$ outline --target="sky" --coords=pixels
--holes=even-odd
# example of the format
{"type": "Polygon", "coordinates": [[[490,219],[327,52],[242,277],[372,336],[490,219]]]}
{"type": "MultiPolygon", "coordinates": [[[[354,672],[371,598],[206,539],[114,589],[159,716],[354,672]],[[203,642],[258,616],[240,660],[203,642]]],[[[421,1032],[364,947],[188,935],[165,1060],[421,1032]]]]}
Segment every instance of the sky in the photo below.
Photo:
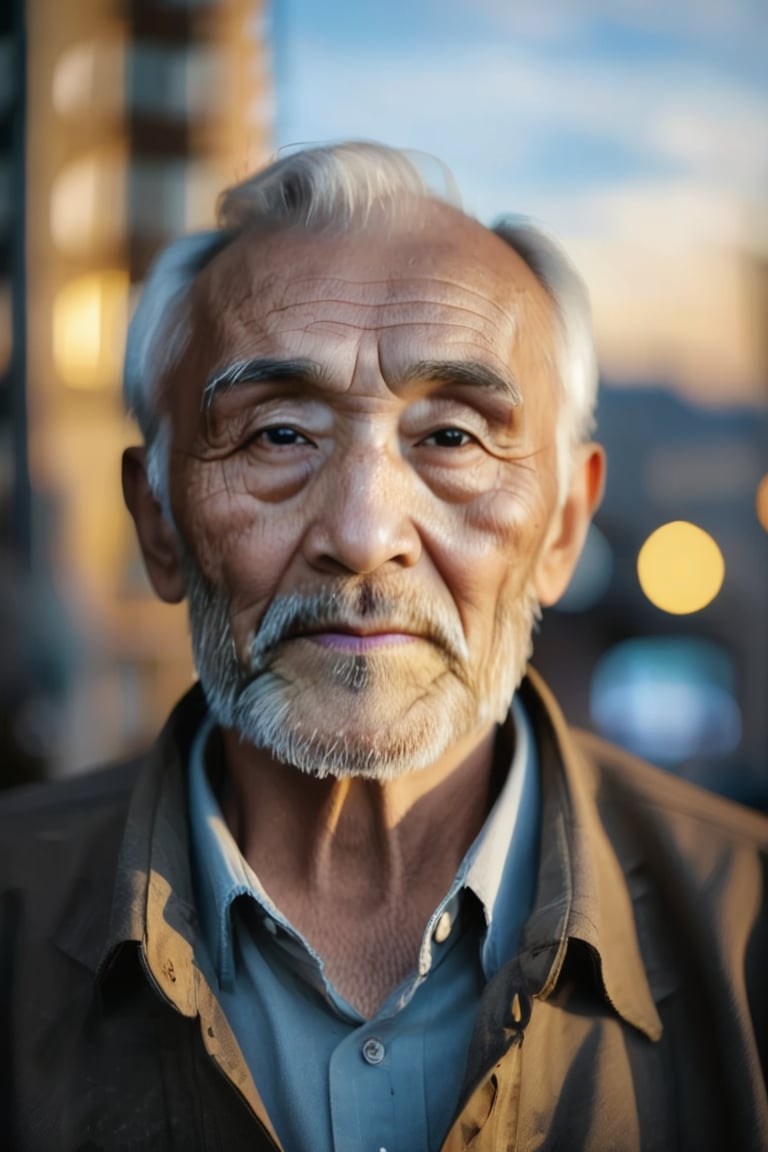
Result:
{"type": "Polygon", "coordinates": [[[466,209],[486,222],[509,211],[530,216],[558,236],[587,279],[592,293],[598,344],[605,370],[619,382],[663,378],[707,403],[759,402],[765,394],[766,363],[760,310],[768,307],[765,266],[768,250],[768,12],[764,0],[396,0],[367,4],[359,0],[274,0],[273,23],[277,147],[351,137],[371,138],[433,154],[448,165],[459,183],[466,209]]]}

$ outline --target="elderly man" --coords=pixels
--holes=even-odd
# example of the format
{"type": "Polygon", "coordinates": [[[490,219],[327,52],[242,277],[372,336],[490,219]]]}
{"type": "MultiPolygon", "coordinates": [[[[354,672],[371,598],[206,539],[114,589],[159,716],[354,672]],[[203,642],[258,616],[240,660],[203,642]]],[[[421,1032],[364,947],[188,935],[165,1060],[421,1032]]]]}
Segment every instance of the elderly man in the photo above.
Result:
{"type": "Polygon", "coordinates": [[[284,1149],[288,1152],[546,1149],[664,1152],[768,1149],[766,822],[568,729],[547,689],[526,666],[535,616],[567,587],[602,487],[603,452],[589,440],[596,377],[586,297],[577,276],[550,240],[518,222],[487,229],[429,190],[411,159],[381,146],[354,144],[295,153],[224,195],[218,231],[180,240],[159,257],[131,323],[125,387],[146,443],[124,454],[123,485],[153,587],[165,602],[187,599],[199,683],[177,707],[157,745],[142,761],[8,799],[3,814],[4,1146],[22,1149],[284,1149]]]}

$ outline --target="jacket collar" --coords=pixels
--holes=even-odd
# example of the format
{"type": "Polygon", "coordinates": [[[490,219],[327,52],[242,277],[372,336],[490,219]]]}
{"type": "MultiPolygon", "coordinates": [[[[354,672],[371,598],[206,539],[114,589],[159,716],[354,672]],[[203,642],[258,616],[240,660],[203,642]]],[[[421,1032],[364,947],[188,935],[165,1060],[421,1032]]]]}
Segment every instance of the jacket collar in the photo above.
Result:
{"type": "Polygon", "coordinates": [[[196,971],[192,959],[197,926],[189,848],[185,778],[190,746],[207,708],[199,683],[178,703],[140,771],[130,802],[118,863],[108,938],[99,959],[97,971],[101,980],[108,979],[112,960],[122,944],[133,942],[140,944],[146,969],[165,997],[185,1016],[196,1016],[196,971]]]}
{"type": "MultiPolygon", "coordinates": [[[[534,732],[540,765],[543,805],[538,888],[534,908],[525,926],[518,959],[520,977],[527,992],[545,999],[555,991],[576,941],[591,949],[594,964],[580,967],[581,974],[625,1021],[656,1041],[661,1035],[661,1024],[648,981],[626,875],[633,865],[630,845],[620,845],[621,859],[608,837],[598,807],[596,769],[575,742],[552,695],[531,668],[520,690],[534,732]]],[[[112,958],[122,942],[140,943],[149,973],[161,991],[185,1016],[197,1014],[193,949],[197,928],[189,850],[185,775],[191,743],[207,709],[198,684],[177,705],[139,775],[130,804],[119,859],[109,935],[98,964],[100,979],[107,976],[112,958]]]]}
{"type": "MultiPolygon", "coordinates": [[[[626,875],[640,860],[633,860],[633,847],[615,835],[610,841],[598,805],[598,784],[595,768],[573,738],[552,695],[531,668],[520,690],[534,729],[539,756],[543,801],[539,884],[534,909],[524,930],[519,961],[524,985],[530,993],[545,999],[553,993],[572,953],[585,944],[591,952],[593,964],[579,967],[580,973],[626,1022],[655,1041],[661,1037],[662,1027],[650,987],[626,875]]],[[[643,941],[649,950],[653,942],[643,941]]]]}

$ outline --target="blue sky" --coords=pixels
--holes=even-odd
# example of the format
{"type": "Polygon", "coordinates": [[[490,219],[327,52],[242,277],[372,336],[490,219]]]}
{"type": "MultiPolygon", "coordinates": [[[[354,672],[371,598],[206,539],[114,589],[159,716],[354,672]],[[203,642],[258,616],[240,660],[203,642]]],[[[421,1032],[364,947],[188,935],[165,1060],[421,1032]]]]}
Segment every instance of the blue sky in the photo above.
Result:
{"type": "Polygon", "coordinates": [[[526,214],[561,237],[592,290],[599,355],[615,377],[665,379],[698,396],[758,401],[765,387],[764,350],[756,328],[746,254],[768,258],[768,9],[767,0],[378,0],[273,0],[277,146],[361,136],[434,154],[447,163],[457,179],[467,210],[488,222],[505,211],[526,214]]]}
{"type": "Polygon", "coordinates": [[[485,218],[506,210],[538,214],[538,204],[555,212],[554,226],[591,231],[597,224],[588,209],[590,192],[643,183],[684,183],[751,200],[765,194],[768,176],[768,10],[763,0],[504,0],[397,0],[367,4],[360,0],[275,0],[277,145],[361,135],[435,153],[453,168],[470,208],[485,218]],[[565,203],[574,196],[586,204],[565,203]]]}

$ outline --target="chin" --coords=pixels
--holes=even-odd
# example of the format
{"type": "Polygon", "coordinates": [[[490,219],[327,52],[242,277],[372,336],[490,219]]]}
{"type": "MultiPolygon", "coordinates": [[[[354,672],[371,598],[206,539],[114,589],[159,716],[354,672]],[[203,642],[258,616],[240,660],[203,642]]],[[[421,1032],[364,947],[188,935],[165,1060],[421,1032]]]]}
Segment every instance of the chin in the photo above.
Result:
{"type": "Polygon", "coordinates": [[[382,781],[393,780],[433,764],[477,726],[477,702],[463,685],[449,686],[408,701],[370,684],[360,687],[360,667],[352,687],[291,684],[276,674],[259,675],[239,696],[229,724],[244,741],[267,752],[273,758],[313,777],[362,778],[382,781]]]}
{"type": "Polygon", "coordinates": [[[475,731],[479,738],[495,723],[503,722],[527,659],[527,655],[504,668],[493,687],[473,685],[444,668],[425,685],[413,677],[396,680],[384,660],[353,658],[331,678],[286,677],[285,670],[261,673],[223,707],[222,694],[208,691],[209,702],[221,725],[235,730],[243,741],[268,753],[270,757],[313,777],[358,778],[389,782],[433,765],[451,749],[467,742],[475,731]]]}
{"type": "Polygon", "coordinates": [[[212,714],[221,727],[235,731],[242,741],[311,776],[392,780],[435,764],[450,749],[480,735],[504,719],[529,657],[532,630],[538,609],[530,589],[514,599],[495,621],[493,649],[474,661],[454,648],[453,656],[438,644],[409,645],[375,655],[331,655],[316,645],[285,641],[251,669],[244,669],[237,660],[226,599],[190,566],[188,585],[190,625],[196,668],[212,714]]]}

